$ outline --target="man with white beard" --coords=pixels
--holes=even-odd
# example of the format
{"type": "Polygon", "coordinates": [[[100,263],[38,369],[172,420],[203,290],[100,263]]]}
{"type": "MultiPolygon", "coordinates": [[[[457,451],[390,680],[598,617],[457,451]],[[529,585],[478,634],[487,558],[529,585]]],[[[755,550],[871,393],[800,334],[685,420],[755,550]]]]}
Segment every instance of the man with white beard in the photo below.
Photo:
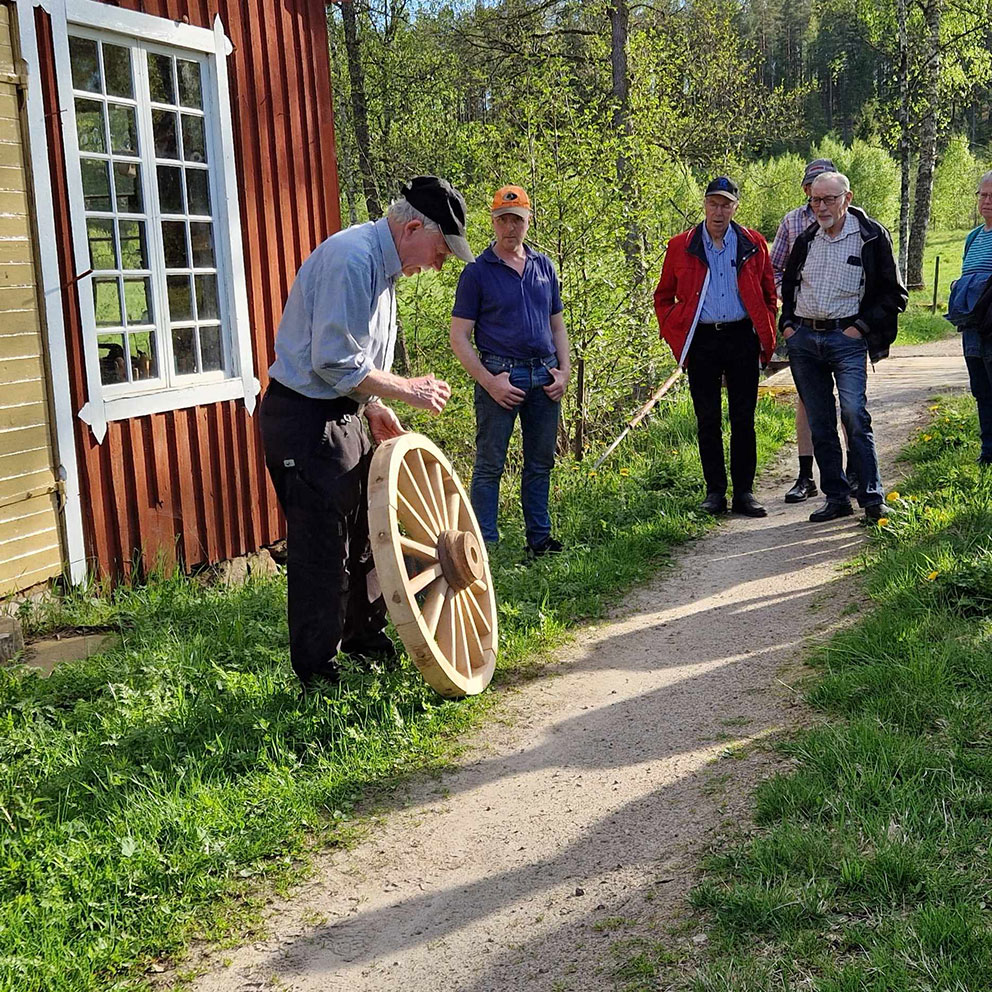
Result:
{"type": "Polygon", "coordinates": [[[788,345],[792,374],[808,414],[821,487],[827,501],[809,517],[815,523],[852,515],[851,490],[844,468],[837,428],[834,383],[858,478],[857,499],[868,520],[878,521],[886,511],[866,394],[868,357],[873,363],[887,356],[897,333],[897,318],[909,300],[894,258],[890,235],[884,226],[851,204],[852,194],[847,176],[829,171],[814,178],[809,201],[818,221],[796,240],[783,274],[781,328],[788,345]]]}

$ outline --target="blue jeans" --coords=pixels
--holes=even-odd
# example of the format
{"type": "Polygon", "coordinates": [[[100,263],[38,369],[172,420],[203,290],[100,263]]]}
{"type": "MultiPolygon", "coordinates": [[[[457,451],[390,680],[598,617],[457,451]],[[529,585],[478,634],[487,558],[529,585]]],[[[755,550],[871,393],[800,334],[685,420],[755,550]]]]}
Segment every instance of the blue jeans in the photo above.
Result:
{"type": "Polygon", "coordinates": [[[977,330],[966,329],[963,336],[965,360],[969,375],[971,390],[977,405],[981,440],[980,459],[984,462],[992,462],[992,338],[988,335],[980,335],[977,330]]]}
{"type": "Polygon", "coordinates": [[[800,324],[787,340],[791,369],[799,394],[807,410],[816,461],[819,467],[821,488],[828,502],[848,504],[852,494],[843,466],[842,451],[837,430],[837,411],[834,392],[835,381],[840,404],[841,415],[859,478],[858,503],[863,507],[881,503],[884,499],[870,416],[867,410],[867,344],[864,338],[849,338],[841,330],[819,331],[800,324]]]}
{"type": "Polygon", "coordinates": [[[521,478],[521,501],[528,545],[535,548],[551,535],[551,525],[548,507],[550,480],[556,446],[560,404],[547,396],[543,388],[553,381],[549,370],[557,367],[557,358],[553,356],[526,360],[503,357],[484,352],[480,356],[487,370],[493,374],[508,372],[511,384],[526,393],[521,404],[511,410],[503,409],[480,384],[475,386],[476,438],[476,454],[470,497],[484,540],[495,543],[499,537],[497,522],[500,484],[509,442],[518,413],[520,418],[523,446],[523,470],[521,478]]]}

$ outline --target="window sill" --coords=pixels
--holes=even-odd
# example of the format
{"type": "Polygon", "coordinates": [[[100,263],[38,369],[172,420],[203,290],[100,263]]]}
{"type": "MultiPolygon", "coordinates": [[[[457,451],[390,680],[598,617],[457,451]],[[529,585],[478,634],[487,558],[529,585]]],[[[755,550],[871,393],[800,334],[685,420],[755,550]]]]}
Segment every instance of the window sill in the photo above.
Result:
{"type": "Polygon", "coordinates": [[[244,399],[249,413],[254,410],[255,400],[260,390],[259,380],[251,376],[247,382],[241,378],[230,378],[225,380],[151,392],[143,394],[88,402],[79,412],[78,416],[89,425],[98,443],[102,442],[109,422],[240,399],[244,399]]]}

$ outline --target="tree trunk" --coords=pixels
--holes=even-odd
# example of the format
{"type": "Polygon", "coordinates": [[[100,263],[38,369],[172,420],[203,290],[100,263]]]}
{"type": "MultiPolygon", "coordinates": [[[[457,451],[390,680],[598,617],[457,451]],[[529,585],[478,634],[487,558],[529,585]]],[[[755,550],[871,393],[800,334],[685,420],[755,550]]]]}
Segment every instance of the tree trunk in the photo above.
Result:
{"type": "Polygon", "coordinates": [[[923,257],[930,216],[937,141],[939,85],[939,76],[941,65],[940,28],[943,0],[928,0],[924,13],[929,31],[927,64],[925,73],[926,83],[916,184],[914,209],[907,262],[906,281],[909,288],[923,288],[923,257]]]}
{"type": "Polygon", "coordinates": [[[611,55],[613,108],[612,123],[614,132],[621,142],[616,159],[617,185],[622,197],[622,210],[627,216],[624,246],[624,252],[633,281],[638,282],[643,275],[643,261],[640,251],[641,237],[632,209],[635,200],[633,184],[633,172],[627,157],[627,145],[632,132],[629,114],[629,76],[627,52],[629,25],[629,9],[626,0],[615,0],[615,6],[610,8],[611,31],[611,55]]]}
{"type": "Polygon", "coordinates": [[[576,461],[582,461],[584,453],[585,439],[586,398],[585,375],[585,362],[584,357],[580,356],[576,363],[577,376],[576,395],[577,417],[572,445],[573,455],[576,461]]]}
{"type": "Polygon", "coordinates": [[[376,219],[383,214],[376,187],[373,167],[369,134],[367,102],[363,69],[361,61],[361,43],[358,33],[357,21],[353,0],[337,0],[337,5],[341,11],[350,84],[350,99],[353,131],[355,136],[363,188],[369,219],[376,219]]]}
{"type": "Polygon", "coordinates": [[[910,178],[911,160],[909,112],[909,68],[908,17],[908,0],[896,0],[898,35],[898,105],[897,116],[899,128],[900,200],[898,242],[898,261],[900,273],[906,279],[910,225],[910,178]]]}

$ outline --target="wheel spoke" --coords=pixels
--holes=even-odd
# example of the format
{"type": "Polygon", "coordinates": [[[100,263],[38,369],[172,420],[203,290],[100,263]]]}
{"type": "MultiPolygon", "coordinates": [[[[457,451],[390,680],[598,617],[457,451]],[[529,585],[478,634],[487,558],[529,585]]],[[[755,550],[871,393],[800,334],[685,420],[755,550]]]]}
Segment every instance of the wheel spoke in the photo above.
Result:
{"type": "Polygon", "coordinates": [[[400,521],[406,528],[414,539],[427,545],[436,544],[438,532],[431,527],[407,498],[402,491],[397,490],[397,514],[400,521]]]}
{"type": "Polygon", "coordinates": [[[472,593],[471,588],[466,590],[466,600],[469,605],[469,612],[474,621],[478,621],[487,634],[491,633],[492,626],[481,607],[477,599],[472,593]]]}
{"type": "Polygon", "coordinates": [[[408,463],[405,459],[401,464],[398,492],[403,496],[426,525],[436,534],[440,533],[441,527],[428,499],[424,494],[408,463]]]}
{"type": "Polygon", "coordinates": [[[408,554],[420,560],[432,563],[438,561],[438,556],[436,548],[416,541],[404,535],[399,535],[399,544],[404,553],[408,554]]]}
{"type": "Polygon", "coordinates": [[[465,620],[462,603],[459,598],[455,597],[452,602],[455,615],[455,628],[456,634],[455,655],[452,661],[455,668],[466,677],[470,677],[472,666],[469,651],[465,620]]]}
{"type": "Polygon", "coordinates": [[[415,595],[420,592],[443,575],[440,563],[436,563],[408,580],[408,589],[411,595],[415,595]]]}
{"type": "Polygon", "coordinates": [[[443,473],[441,465],[436,459],[430,463],[430,469],[432,494],[439,509],[445,529],[457,529],[457,521],[452,519],[449,514],[444,487],[443,473]]]}
{"type": "Polygon", "coordinates": [[[468,639],[470,657],[472,661],[472,667],[481,663],[484,656],[483,644],[477,628],[471,605],[473,598],[467,591],[464,596],[459,595],[459,605],[461,609],[468,639]]]}
{"type": "Polygon", "coordinates": [[[432,637],[436,636],[439,622],[448,592],[451,588],[445,583],[435,583],[428,591],[422,609],[423,618],[432,637]]]}
{"type": "Polygon", "coordinates": [[[459,519],[461,506],[461,498],[456,489],[452,489],[446,492],[446,505],[449,527],[456,530],[461,530],[459,519]]]}
{"type": "Polygon", "coordinates": [[[426,502],[428,502],[439,531],[446,529],[445,514],[444,508],[439,502],[432,480],[428,474],[422,451],[416,448],[412,453],[413,471],[420,486],[421,492],[426,494],[426,502]]]}
{"type": "Polygon", "coordinates": [[[454,590],[449,586],[446,591],[442,606],[441,615],[437,630],[436,640],[441,653],[448,664],[453,666],[453,659],[455,636],[454,590]]]}

